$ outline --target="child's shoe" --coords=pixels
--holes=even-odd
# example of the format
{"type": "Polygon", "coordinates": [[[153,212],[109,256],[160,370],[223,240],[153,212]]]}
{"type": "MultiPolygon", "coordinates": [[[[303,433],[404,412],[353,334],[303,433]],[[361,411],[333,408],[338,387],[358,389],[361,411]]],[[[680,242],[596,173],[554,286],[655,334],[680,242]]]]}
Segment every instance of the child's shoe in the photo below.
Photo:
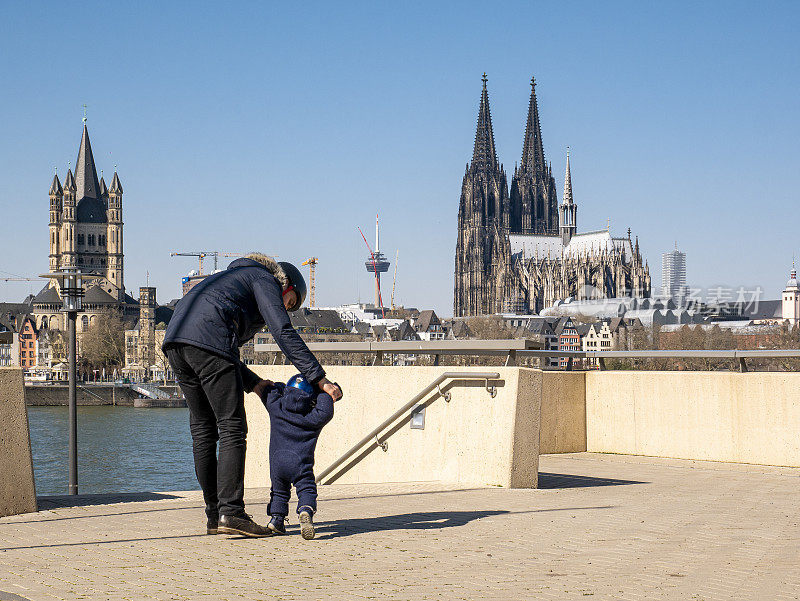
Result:
{"type": "Polygon", "coordinates": [[[312,517],[314,512],[313,509],[307,506],[303,506],[298,509],[298,513],[302,538],[309,541],[315,537],[315,531],[312,517]]]}
{"type": "Polygon", "coordinates": [[[286,517],[278,515],[273,515],[271,520],[268,525],[268,527],[274,534],[281,535],[286,534],[286,530],[284,521],[286,517]]]}
{"type": "Polygon", "coordinates": [[[218,534],[218,517],[207,517],[207,535],[214,535],[218,534]]]}

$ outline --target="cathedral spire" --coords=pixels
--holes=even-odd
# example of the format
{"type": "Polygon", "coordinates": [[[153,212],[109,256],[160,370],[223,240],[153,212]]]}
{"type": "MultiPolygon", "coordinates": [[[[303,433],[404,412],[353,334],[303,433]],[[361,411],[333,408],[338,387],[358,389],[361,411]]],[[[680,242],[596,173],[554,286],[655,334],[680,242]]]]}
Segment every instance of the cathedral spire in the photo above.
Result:
{"type": "Polygon", "coordinates": [[[522,158],[520,167],[522,171],[546,172],[546,167],[541,132],[537,101],[535,88],[536,86],[535,78],[531,77],[531,92],[527,122],[523,146],[522,158]]]}
{"type": "Polygon", "coordinates": [[[566,168],[564,188],[563,201],[563,205],[569,205],[573,204],[573,199],[571,178],[570,167],[570,160],[569,147],[567,147],[567,151],[566,168]]]}
{"type": "Polygon", "coordinates": [[[75,173],[76,195],[76,201],[80,202],[81,199],[86,198],[98,199],[100,194],[99,191],[99,184],[93,156],[86,125],[84,120],[83,132],[77,159],[75,173]]]}
{"type": "Polygon", "coordinates": [[[565,247],[569,244],[577,229],[577,208],[573,200],[570,166],[569,146],[568,146],[563,199],[560,207],[561,211],[560,222],[560,231],[562,239],[562,246],[565,247]]]}
{"type": "Polygon", "coordinates": [[[475,137],[472,166],[480,170],[496,169],[498,165],[489,104],[486,73],[484,72],[482,79],[483,84],[475,137]]]}

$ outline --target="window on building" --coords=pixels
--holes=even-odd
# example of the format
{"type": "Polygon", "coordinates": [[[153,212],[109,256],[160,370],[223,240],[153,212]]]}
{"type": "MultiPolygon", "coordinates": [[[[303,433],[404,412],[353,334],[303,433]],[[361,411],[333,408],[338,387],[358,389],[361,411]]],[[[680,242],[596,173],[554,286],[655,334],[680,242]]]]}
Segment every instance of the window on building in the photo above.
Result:
{"type": "Polygon", "coordinates": [[[78,243],[79,245],[83,245],[84,243],[84,234],[78,234],[78,243]]]}
{"type": "Polygon", "coordinates": [[[89,318],[87,315],[83,315],[81,319],[82,330],[85,331],[88,329],[89,323],[89,318]]]}

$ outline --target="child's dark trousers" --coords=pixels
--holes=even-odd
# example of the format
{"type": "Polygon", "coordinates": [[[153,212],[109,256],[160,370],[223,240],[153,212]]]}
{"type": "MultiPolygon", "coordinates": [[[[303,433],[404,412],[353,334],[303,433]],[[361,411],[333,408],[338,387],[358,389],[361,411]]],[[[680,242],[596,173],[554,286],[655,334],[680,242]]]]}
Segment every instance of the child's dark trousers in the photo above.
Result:
{"type": "Polygon", "coordinates": [[[311,508],[315,513],[317,506],[317,488],[313,471],[310,468],[301,472],[298,477],[296,473],[280,473],[284,470],[276,469],[271,469],[271,493],[268,514],[286,517],[289,511],[288,503],[292,484],[294,484],[298,500],[298,509],[305,506],[311,508]]]}

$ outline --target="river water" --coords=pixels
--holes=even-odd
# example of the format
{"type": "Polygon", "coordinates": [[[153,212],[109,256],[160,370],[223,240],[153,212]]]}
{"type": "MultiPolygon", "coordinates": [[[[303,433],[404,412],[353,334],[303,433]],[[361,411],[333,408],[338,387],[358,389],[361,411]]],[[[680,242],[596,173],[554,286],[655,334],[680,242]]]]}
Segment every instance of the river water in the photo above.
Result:
{"type": "MultiPolygon", "coordinates": [[[[194,473],[188,409],[168,409],[98,406],[94,407],[78,407],[78,488],[80,494],[182,490],[199,489],[194,473]]],[[[58,495],[68,493],[68,408],[64,406],[52,407],[29,407],[28,412],[37,495],[58,495]]]]}

